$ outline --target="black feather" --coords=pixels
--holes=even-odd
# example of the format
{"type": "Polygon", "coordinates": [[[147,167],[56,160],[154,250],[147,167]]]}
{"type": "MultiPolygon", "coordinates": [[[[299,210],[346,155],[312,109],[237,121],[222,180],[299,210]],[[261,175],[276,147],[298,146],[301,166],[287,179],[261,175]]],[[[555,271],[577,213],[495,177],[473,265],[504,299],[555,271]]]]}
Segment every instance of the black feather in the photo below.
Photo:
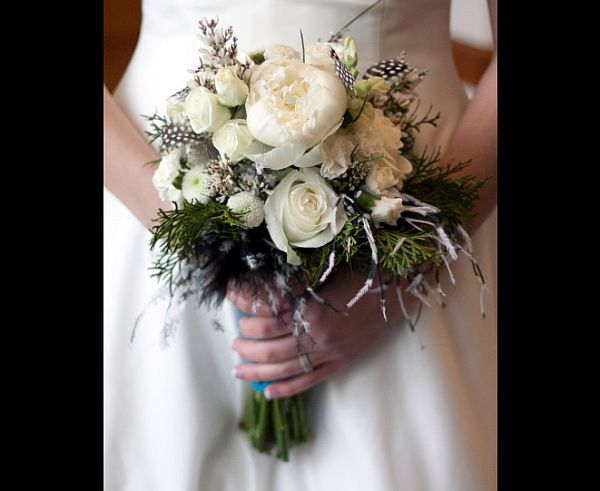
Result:
{"type": "Polygon", "coordinates": [[[407,64],[397,59],[390,59],[379,62],[367,69],[362,79],[367,79],[376,76],[382,77],[387,80],[399,76],[409,68],[407,64]]]}

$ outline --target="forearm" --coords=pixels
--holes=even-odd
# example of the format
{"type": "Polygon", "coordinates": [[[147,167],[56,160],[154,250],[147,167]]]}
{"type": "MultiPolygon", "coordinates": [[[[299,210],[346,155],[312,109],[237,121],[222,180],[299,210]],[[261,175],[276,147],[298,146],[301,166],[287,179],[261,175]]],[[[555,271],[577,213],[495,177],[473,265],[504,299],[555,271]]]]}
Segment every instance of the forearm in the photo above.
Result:
{"type": "Polygon", "coordinates": [[[497,201],[496,189],[497,181],[496,177],[497,173],[497,66],[495,56],[478,85],[473,99],[468,106],[457,126],[446,149],[444,161],[465,161],[471,159],[473,163],[458,175],[470,174],[482,179],[491,177],[480,191],[481,198],[477,205],[478,216],[473,225],[473,231],[483,222],[493,209],[497,201]]]}
{"type": "Polygon", "coordinates": [[[108,189],[129,208],[145,227],[150,228],[159,208],[165,209],[170,208],[170,204],[160,200],[159,196],[152,184],[153,166],[143,165],[158,158],[157,154],[129,120],[113,99],[105,86],[104,91],[104,128],[105,184],[108,189]]]}

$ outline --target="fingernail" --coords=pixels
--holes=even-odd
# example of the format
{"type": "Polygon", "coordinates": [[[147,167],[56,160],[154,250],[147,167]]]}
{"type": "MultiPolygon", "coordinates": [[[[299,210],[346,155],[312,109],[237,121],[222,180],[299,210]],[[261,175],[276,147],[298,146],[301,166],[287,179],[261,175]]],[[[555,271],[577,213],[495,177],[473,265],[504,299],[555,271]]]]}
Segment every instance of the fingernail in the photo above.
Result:
{"type": "Polygon", "coordinates": [[[265,396],[267,399],[271,399],[277,396],[278,395],[276,390],[271,388],[267,388],[264,392],[265,396]]]}
{"type": "Polygon", "coordinates": [[[231,373],[232,377],[237,378],[243,378],[243,371],[240,369],[236,367],[234,367],[231,371],[231,373]]]}
{"type": "Polygon", "coordinates": [[[231,343],[231,345],[230,343],[231,348],[235,350],[235,343],[237,339],[238,338],[234,338],[231,343]]]}

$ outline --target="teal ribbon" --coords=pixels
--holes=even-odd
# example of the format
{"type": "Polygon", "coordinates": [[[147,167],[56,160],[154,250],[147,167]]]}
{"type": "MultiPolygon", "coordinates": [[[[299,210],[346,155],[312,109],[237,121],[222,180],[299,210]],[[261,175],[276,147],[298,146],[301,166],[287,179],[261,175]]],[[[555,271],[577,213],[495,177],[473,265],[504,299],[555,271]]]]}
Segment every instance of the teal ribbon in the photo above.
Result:
{"type": "MultiPolygon", "coordinates": [[[[236,315],[236,322],[238,333],[240,337],[244,337],[241,333],[239,328],[240,320],[245,317],[253,317],[253,314],[246,314],[238,308],[234,306],[234,310],[236,315]]],[[[263,391],[274,382],[268,381],[251,381],[250,383],[252,387],[256,390],[260,392],[265,392],[263,391]]],[[[247,339],[255,339],[253,338],[244,338],[247,339]]],[[[251,361],[247,363],[252,363],[251,361]]]]}

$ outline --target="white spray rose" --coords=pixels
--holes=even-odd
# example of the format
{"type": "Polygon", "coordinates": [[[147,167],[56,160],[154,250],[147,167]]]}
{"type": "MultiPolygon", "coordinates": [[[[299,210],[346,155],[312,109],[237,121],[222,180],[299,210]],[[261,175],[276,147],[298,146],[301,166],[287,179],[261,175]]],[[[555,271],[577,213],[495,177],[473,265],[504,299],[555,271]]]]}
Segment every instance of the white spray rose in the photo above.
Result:
{"type": "Polygon", "coordinates": [[[264,204],[262,200],[251,192],[244,191],[230,197],[227,203],[228,208],[234,213],[242,215],[240,219],[241,221],[246,227],[251,228],[258,227],[263,222],[265,215],[264,208],[264,204]]]}
{"type": "Polygon", "coordinates": [[[274,44],[265,49],[263,55],[266,60],[287,60],[296,59],[300,60],[301,57],[298,51],[286,45],[274,44]]]}
{"type": "Polygon", "coordinates": [[[401,198],[390,198],[383,196],[380,199],[376,200],[373,208],[371,211],[371,216],[375,224],[385,223],[393,226],[397,226],[397,221],[404,209],[401,198]]]}
{"type": "Polygon", "coordinates": [[[173,186],[173,182],[178,175],[180,170],[180,161],[183,155],[183,150],[178,148],[165,155],[161,160],[153,176],[152,181],[159,194],[161,200],[170,202],[174,201],[181,205],[182,192],[173,186]]]}
{"type": "Polygon", "coordinates": [[[322,160],[321,171],[321,175],[328,179],[335,179],[345,172],[348,168],[351,162],[351,155],[355,147],[355,144],[351,134],[346,129],[341,129],[324,140],[321,145],[321,156],[322,160]]]}
{"type": "Polygon", "coordinates": [[[199,166],[195,166],[187,171],[183,178],[182,187],[183,196],[187,202],[197,201],[201,203],[205,203],[208,202],[209,198],[214,195],[213,180],[211,176],[203,172],[202,168],[199,166]]]}
{"type": "Polygon", "coordinates": [[[245,120],[241,119],[235,119],[227,122],[218,130],[213,134],[213,144],[224,158],[225,156],[235,163],[247,155],[259,151],[263,146],[254,139],[248,128],[245,120]]]}
{"type": "Polygon", "coordinates": [[[179,124],[184,124],[187,119],[185,112],[184,102],[180,101],[175,102],[168,102],[167,105],[167,112],[166,110],[168,116],[174,123],[179,124]]]}
{"type": "Polygon", "coordinates": [[[215,87],[217,94],[218,100],[223,106],[234,107],[242,105],[246,100],[249,90],[248,86],[242,80],[238,78],[233,67],[230,66],[219,69],[215,77],[215,87]]]}
{"type": "Polygon", "coordinates": [[[344,46],[337,43],[328,43],[316,42],[307,46],[305,52],[305,61],[306,63],[320,68],[337,77],[334,60],[331,56],[331,49],[333,48],[337,55],[342,59],[344,58],[344,46]]]}
{"type": "Polygon", "coordinates": [[[229,109],[220,104],[217,96],[204,87],[200,86],[192,88],[185,101],[185,112],[187,113],[193,132],[200,133],[208,131],[213,132],[220,128],[223,124],[231,118],[231,113],[229,109]]]}
{"type": "Polygon", "coordinates": [[[368,173],[365,180],[365,186],[370,193],[380,196],[385,195],[395,186],[399,184],[400,180],[397,174],[392,167],[383,162],[375,161],[368,173]]]}
{"type": "Polygon", "coordinates": [[[318,170],[314,168],[307,168],[298,170],[291,170],[274,189],[272,193],[267,199],[265,205],[265,219],[270,236],[277,248],[287,253],[287,263],[298,265],[302,263],[292,246],[311,248],[317,248],[329,243],[342,228],[347,219],[343,204],[331,187],[319,174],[318,170]]]}
{"type": "Polygon", "coordinates": [[[297,146],[302,152],[318,143],[341,125],[347,105],[346,90],[338,78],[320,69],[295,59],[291,60],[266,61],[254,69],[250,82],[250,91],[246,104],[248,128],[255,138],[272,147],[297,146]]]}

